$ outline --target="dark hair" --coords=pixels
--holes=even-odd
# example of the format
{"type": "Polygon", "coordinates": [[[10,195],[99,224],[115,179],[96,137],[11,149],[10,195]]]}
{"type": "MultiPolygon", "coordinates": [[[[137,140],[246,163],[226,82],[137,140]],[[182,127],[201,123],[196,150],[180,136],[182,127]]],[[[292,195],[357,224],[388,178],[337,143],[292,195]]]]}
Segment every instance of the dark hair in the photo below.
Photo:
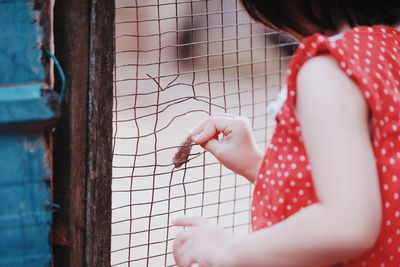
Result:
{"type": "Polygon", "coordinates": [[[336,32],[343,24],[347,24],[352,27],[359,26],[368,26],[380,24],[385,25],[394,25],[400,21],[400,0],[240,0],[245,8],[253,19],[264,24],[269,27],[277,29],[292,30],[303,36],[307,36],[314,33],[304,27],[305,23],[316,27],[323,33],[327,31],[336,32]]]}

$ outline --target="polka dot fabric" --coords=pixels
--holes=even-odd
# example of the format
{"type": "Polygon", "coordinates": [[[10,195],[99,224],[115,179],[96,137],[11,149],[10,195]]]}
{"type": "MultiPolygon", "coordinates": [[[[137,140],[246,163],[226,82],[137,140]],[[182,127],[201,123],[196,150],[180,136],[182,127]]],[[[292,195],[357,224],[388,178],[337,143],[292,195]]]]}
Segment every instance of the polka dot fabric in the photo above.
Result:
{"type": "Polygon", "coordinates": [[[255,183],[252,210],[252,226],[254,231],[271,226],[285,219],[307,206],[318,201],[313,185],[312,174],[312,168],[309,164],[301,133],[301,127],[295,115],[296,83],[297,74],[302,65],[309,59],[319,54],[329,54],[334,57],[342,70],[357,83],[362,91],[371,112],[371,131],[374,154],[376,158],[382,196],[383,218],[381,232],[378,240],[372,249],[357,258],[344,262],[341,266],[400,266],[400,83],[400,32],[393,28],[382,26],[356,27],[346,32],[341,38],[334,40],[320,34],[316,34],[303,40],[290,63],[287,80],[288,90],[288,96],[276,118],[277,123],[273,137],[265,155],[255,183]]]}

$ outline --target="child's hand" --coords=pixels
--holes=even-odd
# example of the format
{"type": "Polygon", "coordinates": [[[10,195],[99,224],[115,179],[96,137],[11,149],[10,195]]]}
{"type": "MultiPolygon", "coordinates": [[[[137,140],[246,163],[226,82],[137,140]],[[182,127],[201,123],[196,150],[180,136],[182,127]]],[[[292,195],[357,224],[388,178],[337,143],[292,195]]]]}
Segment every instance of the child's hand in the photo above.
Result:
{"type": "Polygon", "coordinates": [[[247,178],[248,180],[253,181],[256,175],[262,159],[263,155],[257,145],[249,122],[247,118],[243,117],[222,114],[211,116],[195,128],[188,133],[192,136],[192,140],[197,143],[210,152],[226,167],[239,174],[247,178]],[[223,134],[223,138],[218,138],[219,134],[223,134]]]}
{"type": "Polygon", "coordinates": [[[222,229],[216,227],[199,217],[183,217],[173,221],[174,226],[185,226],[190,227],[179,233],[175,240],[174,245],[173,253],[177,267],[189,267],[193,264],[197,263],[200,267],[228,267],[233,266],[234,256],[231,250],[232,246],[236,243],[238,238],[222,229]]]}

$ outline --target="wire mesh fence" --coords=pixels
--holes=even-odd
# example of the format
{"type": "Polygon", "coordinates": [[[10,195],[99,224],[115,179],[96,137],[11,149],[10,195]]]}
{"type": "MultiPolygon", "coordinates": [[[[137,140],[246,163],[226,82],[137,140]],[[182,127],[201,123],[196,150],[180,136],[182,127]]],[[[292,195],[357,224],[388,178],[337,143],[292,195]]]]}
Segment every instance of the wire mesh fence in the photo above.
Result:
{"type": "Polygon", "coordinates": [[[187,161],[181,168],[176,168],[172,162],[173,156],[191,128],[211,114],[222,113],[245,116],[250,119],[259,146],[263,149],[267,146],[275,124],[274,118],[266,112],[266,108],[276,97],[283,83],[286,66],[296,44],[278,33],[252,23],[243,9],[236,0],[116,0],[115,41],[116,46],[114,77],[112,215],[112,266],[174,266],[172,247],[174,237],[180,229],[170,226],[171,219],[184,215],[199,215],[239,235],[245,235],[250,231],[249,216],[252,186],[248,181],[220,165],[214,157],[195,144],[187,161]]]}

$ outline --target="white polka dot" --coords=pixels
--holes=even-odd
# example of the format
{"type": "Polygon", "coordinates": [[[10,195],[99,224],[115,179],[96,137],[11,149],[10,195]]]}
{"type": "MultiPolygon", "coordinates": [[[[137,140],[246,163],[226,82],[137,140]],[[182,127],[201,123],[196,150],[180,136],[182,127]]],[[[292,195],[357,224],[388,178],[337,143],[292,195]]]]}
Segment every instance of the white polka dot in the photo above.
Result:
{"type": "Polygon", "coordinates": [[[384,183],[383,188],[386,192],[389,188],[390,187],[386,184],[385,185],[384,183]]]}
{"type": "Polygon", "coordinates": [[[302,179],[303,178],[303,174],[299,172],[298,174],[297,172],[297,178],[302,179]]]}
{"type": "Polygon", "coordinates": [[[303,190],[299,190],[299,192],[298,192],[300,196],[304,195],[304,191],[303,190]]]}

